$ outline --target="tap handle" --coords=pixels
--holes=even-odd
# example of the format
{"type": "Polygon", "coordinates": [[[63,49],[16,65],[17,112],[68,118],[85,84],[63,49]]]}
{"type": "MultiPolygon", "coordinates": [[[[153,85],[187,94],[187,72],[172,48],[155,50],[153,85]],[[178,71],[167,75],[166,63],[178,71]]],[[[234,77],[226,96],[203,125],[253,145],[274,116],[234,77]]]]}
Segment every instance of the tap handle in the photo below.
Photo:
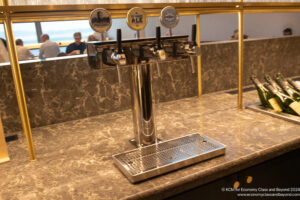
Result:
{"type": "Polygon", "coordinates": [[[157,26],[156,29],[156,40],[159,51],[161,48],[162,50],[161,45],[161,31],[160,26],[157,26]]]}
{"type": "Polygon", "coordinates": [[[121,39],[122,35],[121,37],[121,29],[117,29],[117,48],[118,52],[116,53],[121,54],[122,53],[121,44],[122,37],[121,39]]]}
{"type": "Polygon", "coordinates": [[[195,44],[198,44],[196,42],[196,38],[197,28],[196,24],[193,24],[192,27],[192,40],[193,44],[197,45],[195,44]]]}

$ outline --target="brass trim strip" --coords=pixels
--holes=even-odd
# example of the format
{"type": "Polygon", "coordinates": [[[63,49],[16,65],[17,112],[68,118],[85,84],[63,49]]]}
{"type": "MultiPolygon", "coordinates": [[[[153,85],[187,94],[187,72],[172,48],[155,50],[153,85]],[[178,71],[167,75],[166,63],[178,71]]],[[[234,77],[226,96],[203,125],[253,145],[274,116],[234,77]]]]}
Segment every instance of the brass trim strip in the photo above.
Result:
{"type": "Polygon", "coordinates": [[[9,157],[7,149],[7,145],[6,144],[4,132],[1,118],[0,116],[0,163],[6,162],[10,160],[9,157]]]}
{"type": "MultiPolygon", "coordinates": [[[[4,26],[5,30],[6,38],[8,42],[8,47],[10,58],[12,73],[15,87],[16,91],[17,101],[18,103],[23,130],[25,135],[30,159],[32,161],[36,160],[36,157],[34,147],[29,119],[24,91],[22,79],[21,74],[20,67],[18,62],[17,53],[12,26],[12,22],[10,18],[9,13],[5,12],[4,13],[5,18],[4,22],[4,26]]],[[[8,5],[8,0],[2,0],[3,5],[8,5]]]]}
{"type": "Polygon", "coordinates": [[[0,6],[0,11],[17,12],[30,12],[43,11],[47,12],[56,11],[91,11],[97,8],[103,8],[109,10],[128,10],[134,7],[141,7],[144,9],[158,9],[160,10],[167,6],[172,6],[177,9],[182,8],[218,8],[216,9],[223,8],[233,8],[240,3],[236,2],[225,2],[211,3],[204,2],[200,3],[145,3],[123,4],[125,3],[117,4],[81,4],[73,5],[75,4],[65,5],[27,5],[13,6],[15,5],[9,6],[0,6]]]}
{"type": "Polygon", "coordinates": [[[239,35],[238,44],[239,45],[238,52],[238,109],[241,110],[243,109],[243,50],[244,40],[243,42],[244,34],[244,26],[243,28],[244,21],[244,17],[243,10],[240,10],[238,14],[239,35]]]}
{"type": "Polygon", "coordinates": [[[104,8],[111,11],[114,10],[125,10],[127,11],[133,7],[141,7],[146,10],[149,9],[157,9],[161,10],[163,8],[167,6],[172,6],[176,8],[176,10],[183,8],[194,9],[192,8],[201,9],[217,9],[221,10],[230,9],[237,9],[237,4],[245,10],[250,9],[295,9],[293,8],[299,9],[300,3],[298,2],[244,2],[240,1],[238,2],[216,2],[186,3],[150,3],[120,4],[81,4],[73,5],[75,4],[65,5],[33,5],[7,6],[9,5],[0,6],[0,11],[6,11],[12,13],[17,13],[15,12],[23,13],[42,12],[65,11],[91,11],[96,8],[104,8]]]}
{"type": "MultiPolygon", "coordinates": [[[[197,60],[198,76],[198,97],[201,97],[202,95],[202,79],[201,62],[201,55],[199,56],[197,56],[197,60]]],[[[197,28],[197,44],[199,48],[201,44],[200,43],[200,15],[198,15],[196,16],[197,28]]]]}
{"type": "Polygon", "coordinates": [[[287,8],[289,9],[285,8],[258,8],[244,9],[244,13],[272,13],[289,12],[300,12],[300,7],[296,7],[294,8],[287,8]]]}

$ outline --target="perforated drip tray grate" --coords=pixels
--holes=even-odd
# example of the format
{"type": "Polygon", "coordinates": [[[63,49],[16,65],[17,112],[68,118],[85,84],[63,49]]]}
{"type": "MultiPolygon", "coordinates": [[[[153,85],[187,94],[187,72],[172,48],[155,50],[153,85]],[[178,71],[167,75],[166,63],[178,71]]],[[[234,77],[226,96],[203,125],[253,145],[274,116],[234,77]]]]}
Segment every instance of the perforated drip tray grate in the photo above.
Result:
{"type": "Polygon", "coordinates": [[[261,107],[261,103],[253,103],[255,104],[250,104],[246,105],[246,108],[250,109],[254,111],[266,114],[271,116],[274,117],[281,119],[298,124],[300,124],[300,117],[298,116],[293,115],[285,113],[279,112],[277,112],[271,109],[266,108],[262,106],[261,107]]]}
{"type": "Polygon", "coordinates": [[[116,165],[127,177],[132,183],[138,182],[170,171],[208,159],[221,155],[225,153],[225,145],[217,142],[205,136],[201,136],[197,133],[182,137],[147,146],[122,153],[121,154],[113,155],[113,158],[116,165]]]}

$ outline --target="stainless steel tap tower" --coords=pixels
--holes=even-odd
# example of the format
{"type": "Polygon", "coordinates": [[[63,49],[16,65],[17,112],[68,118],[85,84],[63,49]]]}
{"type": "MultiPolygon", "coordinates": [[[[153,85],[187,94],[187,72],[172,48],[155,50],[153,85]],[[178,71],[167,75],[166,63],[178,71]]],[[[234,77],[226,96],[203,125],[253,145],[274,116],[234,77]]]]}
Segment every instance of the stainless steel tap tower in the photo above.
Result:
{"type": "MultiPolygon", "coordinates": [[[[89,64],[91,68],[99,69],[111,66],[117,68],[119,84],[122,84],[120,68],[125,65],[131,66],[131,89],[134,135],[134,139],[129,140],[137,146],[137,148],[123,153],[117,154],[112,156],[115,164],[132,183],[134,183],[152,177],[207,159],[224,154],[225,152],[225,146],[209,138],[199,134],[190,134],[182,137],[160,142],[157,142],[152,97],[152,67],[156,65],[157,69],[158,77],[160,77],[160,62],[166,60],[166,54],[171,61],[173,57],[177,59],[190,57],[192,70],[192,73],[195,73],[193,58],[201,54],[196,42],[196,24],[192,28],[192,41],[188,42],[188,36],[177,36],[163,37],[161,43],[161,36],[160,27],[156,27],[156,38],[139,38],[141,29],[145,27],[147,19],[143,9],[135,7],[128,11],[127,18],[127,22],[130,27],[137,31],[137,39],[122,40],[121,30],[117,28],[117,40],[113,41],[91,42],[87,44],[88,58],[89,64]]],[[[96,9],[91,14],[90,22],[94,30],[107,31],[111,24],[111,18],[109,13],[104,9],[96,9]]],[[[171,33],[171,28],[178,23],[178,15],[174,7],[168,6],[162,10],[161,17],[161,22],[171,33]]]]}
{"type": "MultiPolygon", "coordinates": [[[[149,60],[145,58],[144,51],[143,47],[141,47],[139,52],[139,56],[132,68],[131,77],[132,110],[133,116],[134,138],[129,141],[138,147],[152,144],[157,141],[155,125],[154,124],[154,112],[152,98],[152,64],[147,61],[149,60]]],[[[144,29],[147,23],[147,18],[145,13],[142,8],[135,7],[129,10],[127,16],[127,23],[129,27],[136,31],[137,39],[140,39],[140,30],[144,29]]],[[[155,55],[156,51],[152,50],[152,54],[155,55]]],[[[159,42],[160,40],[160,31],[159,33],[159,42]]]]}
{"type": "MultiPolygon", "coordinates": [[[[129,141],[138,147],[150,145],[157,142],[154,115],[154,109],[152,99],[152,67],[156,65],[158,70],[158,76],[160,76],[160,62],[166,60],[166,54],[177,57],[184,56],[194,56],[196,51],[197,46],[195,42],[196,29],[193,27],[193,41],[188,43],[188,36],[172,36],[163,38],[163,44],[161,41],[161,34],[160,27],[156,27],[156,38],[141,38],[126,40],[122,40],[120,28],[117,31],[117,41],[94,42],[88,43],[88,53],[89,63],[92,68],[100,69],[106,66],[112,66],[117,68],[119,81],[121,83],[120,67],[124,65],[131,65],[131,89],[134,137],[129,141]]],[[[95,31],[104,32],[110,28],[111,24],[111,18],[109,13],[104,9],[96,9],[91,13],[90,22],[91,26],[95,31]]],[[[147,20],[145,13],[141,8],[134,7],[127,13],[127,22],[130,27],[138,32],[145,27],[147,20]]],[[[166,25],[163,26],[170,28],[174,27],[173,25],[178,23],[178,17],[176,12],[173,7],[167,7],[164,11],[160,20],[166,25]]],[[[136,33],[137,37],[141,34],[136,33]]]]}
{"type": "Polygon", "coordinates": [[[146,63],[142,64],[137,64],[132,67],[131,77],[132,111],[133,115],[134,135],[134,139],[130,141],[138,146],[142,146],[151,144],[155,143],[157,138],[156,136],[156,132],[154,124],[154,117],[152,99],[152,64],[146,63]]]}

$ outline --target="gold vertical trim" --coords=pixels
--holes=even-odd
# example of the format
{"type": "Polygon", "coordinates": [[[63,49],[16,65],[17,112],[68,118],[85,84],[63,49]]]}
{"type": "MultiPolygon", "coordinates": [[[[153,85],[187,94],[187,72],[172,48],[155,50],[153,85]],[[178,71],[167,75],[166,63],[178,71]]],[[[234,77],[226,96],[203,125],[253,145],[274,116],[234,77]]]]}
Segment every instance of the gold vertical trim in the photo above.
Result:
{"type": "Polygon", "coordinates": [[[238,14],[239,24],[239,35],[238,46],[239,44],[238,53],[239,60],[238,65],[239,65],[238,74],[238,109],[241,110],[243,109],[243,90],[242,92],[243,86],[243,48],[244,42],[243,44],[244,31],[243,27],[244,21],[244,17],[242,7],[238,14]]]}
{"type": "MultiPolygon", "coordinates": [[[[202,95],[202,80],[201,63],[201,55],[199,56],[197,56],[197,60],[198,76],[198,97],[201,97],[202,95]]],[[[201,44],[200,43],[200,16],[198,13],[196,21],[197,23],[197,44],[199,48],[201,44]]]]}
{"type": "Polygon", "coordinates": [[[4,131],[3,129],[1,117],[0,118],[0,163],[6,162],[10,160],[8,155],[7,146],[5,140],[4,131]]]}
{"type": "MultiPolygon", "coordinates": [[[[12,22],[10,18],[9,13],[5,11],[4,14],[5,19],[4,20],[4,26],[5,30],[6,38],[8,42],[8,47],[10,58],[12,73],[15,87],[16,91],[17,101],[18,103],[23,130],[25,135],[30,159],[32,161],[36,160],[36,157],[34,147],[29,119],[24,91],[23,86],[20,68],[18,61],[17,54],[16,46],[13,33],[12,26],[12,22]]],[[[4,6],[8,6],[8,0],[2,0],[2,2],[4,6]]]]}

